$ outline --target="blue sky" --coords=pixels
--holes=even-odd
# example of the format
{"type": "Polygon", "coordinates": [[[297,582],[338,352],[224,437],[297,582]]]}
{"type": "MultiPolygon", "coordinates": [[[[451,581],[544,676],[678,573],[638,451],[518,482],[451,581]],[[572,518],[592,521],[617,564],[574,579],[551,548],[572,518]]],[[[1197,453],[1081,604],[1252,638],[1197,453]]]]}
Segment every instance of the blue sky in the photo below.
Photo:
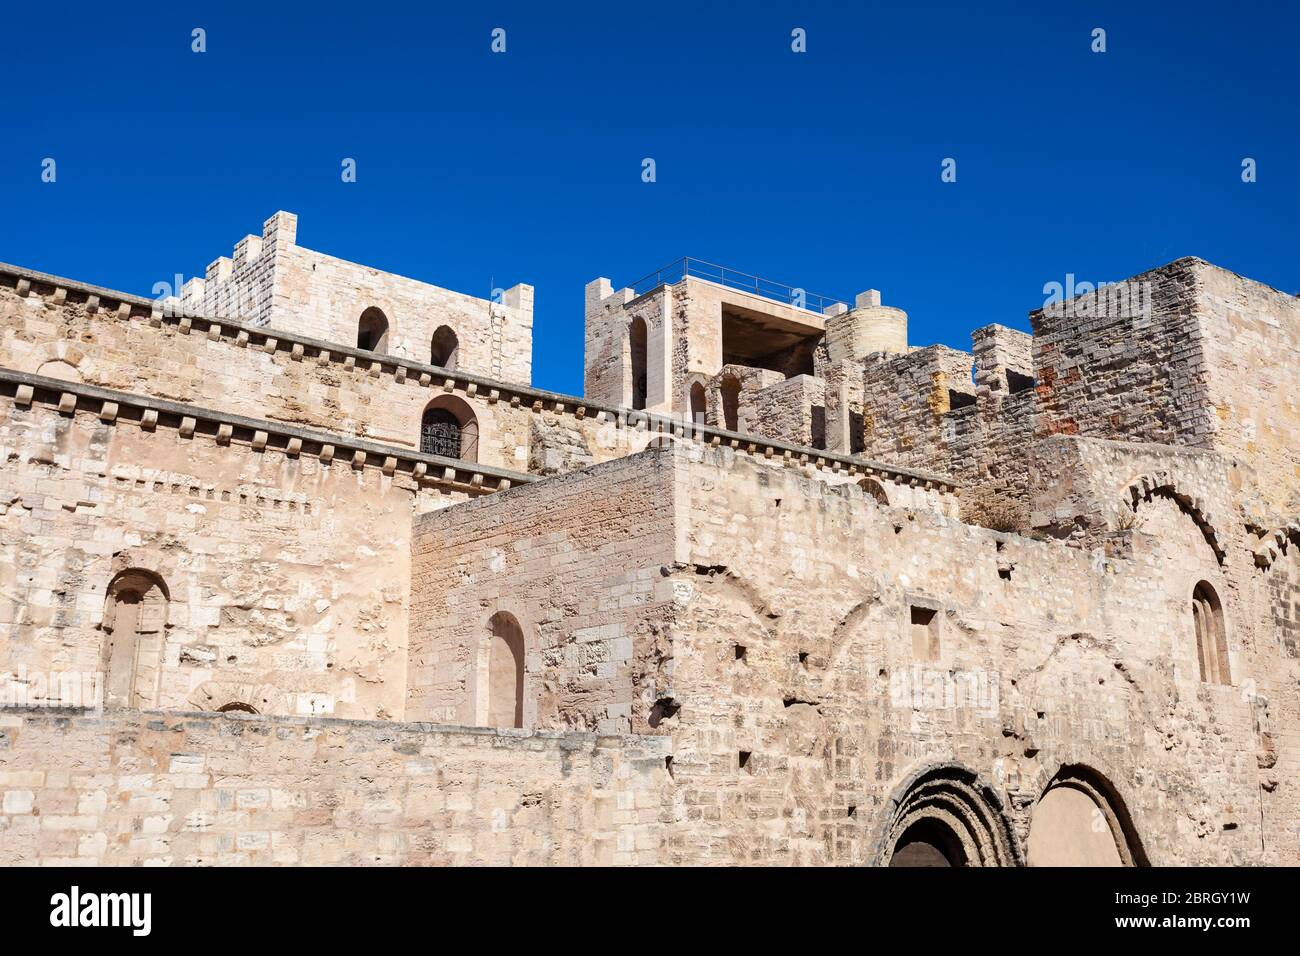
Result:
{"type": "Polygon", "coordinates": [[[910,314],[912,343],[969,347],[969,330],[994,321],[1024,328],[1048,281],[1114,281],[1184,255],[1196,255],[1293,293],[1300,290],[1296,36],[1300,36],[1297,4],[1114,3],[1005,4],[701,3],[685,4],[315,4],[15,5],[6,11],[0,162],[0,260],[144,295],[179,271],[191,277],[279,208],[298,213],[300,244],[476,295],[523,280],[536,285],[535,384],[580,393],[583,284],[600,274],[625,285],[686,254],[846,300],[872,286],[910,314]],[[57,159],[58,182],[41,183],[41,160],[57,159]],[[492,28],[506,29],[507,53],[490,52],[492,28]],[[1090,52],[1092,28],[1106,29],[1107,53],[1090,52]],[[341,182],[342,158],[357,159],[357,183],[341,182]],[[1258,182],[1241,182],[1242,158],[1257,160],[1258,182]],[[191,53],[193,28],[207,30],[207,53],[191,53]],[[957,160],[957,182],[940,182],[943,158],[957,160]],[[791,52],[793,28],[807,30],[807,53],[791,52]],[[657,182],[641,182],[643,158],[655,158],[657,182]]]}

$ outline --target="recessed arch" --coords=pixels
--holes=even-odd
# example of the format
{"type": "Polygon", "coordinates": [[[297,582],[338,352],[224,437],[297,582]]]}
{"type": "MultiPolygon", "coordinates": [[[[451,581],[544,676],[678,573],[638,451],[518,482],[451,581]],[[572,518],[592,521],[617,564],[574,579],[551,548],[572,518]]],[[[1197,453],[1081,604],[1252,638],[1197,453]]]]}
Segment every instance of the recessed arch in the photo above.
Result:
{"type": "Polygon", "coordinates": [[[218,713],[241,713],[257,715],[258,711],[253,706],[242,701],[232,701],[216,709],[218,713]]]}
{"type": "Polygon", "coordinates": [[[384,312],[377,307],[372,306],[364,310],[359,318],[357,335],[356,348],[381,354],[386,354],[388,346],[389,328],[389,322],[384,312]]]}
{"type": "Polygon", "coordinates": [[[452,394],[444,394],[436,397],[425,406],[420,423],[420,452],[476,463],[479,437],[479,426],[476,415],[469,403],[452,394]]]}
{"type": "Polygon", "coordinates": [[[701,382],[697,381],[691,385],[689,397],[689,411],[691,420],[694,425],[699,426],[706,424],[707,414],[707,398],[704,386],[701,382]]]}
{"type": "Polygon", "coordinates": [[[1194,521],[1214,553],[1219,564],[1223,564],[1226,558],[1226,551],[1220,542],[1218,533],[1201,500],[1179,489],[1170,475],[1163,471],[1139,477],[1128,485],[1122,497],[1121,508],[1126,515],[1136,515],[1142,503],[1151,501],[1155,497],[1167,497],[1176,502],[1182,511],[1194,521]]]}
{"type": "Polygon", "coordinates": [[[1202,580],[1195,585],[1191,599],[1192,625],[1195,636],[1198,665],[1200,680],[1207,683],[1231,684],[1231,679],[1225,623],[1222,605],[1216,590],[1209,582],[1202,580]]]}
{"type": "Polygon", "coordinates": [[[503,728],[523,728],[525,719],[525,665],[526,643],[523,629],[517,617],[508,611],[498,611],[489,618],[477,655],[476,694],[476,722],[483,726],[503,728]]]}
{"type": "Polygon", "coordinates": [[[883,484],[877,479],[870,477],[865,477],[858,482],[859,485],[867,495],[874,499],[878,504],[888,507],[890,503],[887,492],[883,484]]]}
{"type": "Polygon", "coordinates": [[[139,568],[128,568],[115,575],[108,585],[102,627],[105,637],[102,660],[105,677],[104,704],[111,707],[147,708],[155,706],[170,602],[169,591],[163,578],[151,571],[139,568]]]}
{"type": "Polygon", "coordinates": [[[1148,866],[1148,860],[1124,801],[1109,780],[1098,771],[1083,765],[1064,765],[1045,786],[1032,812],[1026,854],[1030,866],[1148,866]]]}
{"type": "Polygon", "coordinates": [[[43,376],[69,382],[79,383],[83,381],[82,376],[77,367],[61,359],[55,359],[44,362],[37,370],[37,374],[43,376]]]}
{"type": "Polygon", "coordinates": [[[455,332],[448,325],[440,325],[431,338],[430,364],[444,368],[450,371],[456,370],[459,362],[459,340],[455,332]]]}
{"type": "Polygon", "coordinates": [[[1012,866],[1021,864],[1022,859],[1002,802],[993,789],[972,771],[959,765],[941,764],[923,768],[913,773],[896,788],[888,806],[888,815],[877,842],[876,861],[879,866],[1012,866]]]}
{"type": "Polygon", "coordinates": [[[631,376],[630,406],[634,409],[643,409],[647,408],[648,342],[648,332],[645,320],[638,315],[630,323],[628,333],[628,353],[631,376]]]}
{"type": "Polygon", "coordinates": [[[739,404],[741,387],[739,379],[731,373],[724,374],[719,383],[720,400],[722,408],[722,425],[724,429],[733,432],[738,431],[738,424],[739,404]]]}

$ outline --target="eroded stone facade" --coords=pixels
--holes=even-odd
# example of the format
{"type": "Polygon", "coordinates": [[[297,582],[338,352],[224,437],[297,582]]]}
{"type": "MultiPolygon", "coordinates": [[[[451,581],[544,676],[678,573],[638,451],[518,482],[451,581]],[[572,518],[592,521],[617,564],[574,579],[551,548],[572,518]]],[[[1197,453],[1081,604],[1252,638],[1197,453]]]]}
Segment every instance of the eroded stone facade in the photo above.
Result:
{"type": "Polygon", "coordinates": [[[1300,862],[1300,416],[1291,384],[1300,365],[1300,311],[1294,298],[1192,259],[1134,278],[1146,291],[1117,312],[1101,293],[1032,315],[1033,336],[995,325],[975,332],[973,352],[907,345],[906,315],[871,292],[817,311],[686,275],[637,294],[600,279],[588,287],[586,397],[530,388],[531,288],[477,301],[298,248],[294,217],[281,212],[174,302],[156,302],[6,266],[0,276],[0,862],[116,864],[1292,864],[1300,862]],[[455,323],[456,359],[438,351],[455,323]]]}

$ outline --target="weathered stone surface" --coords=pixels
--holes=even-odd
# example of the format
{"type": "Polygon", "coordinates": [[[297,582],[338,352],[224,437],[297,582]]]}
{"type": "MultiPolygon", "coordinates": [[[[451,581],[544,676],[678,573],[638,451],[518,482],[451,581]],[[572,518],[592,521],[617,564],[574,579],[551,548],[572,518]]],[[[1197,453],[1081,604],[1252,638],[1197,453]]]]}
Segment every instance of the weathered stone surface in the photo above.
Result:
{"type": "Polygon", "coordinates": [[[1033,315],[1034,337],[995,324],[976,331],[973,352],[906,345],[906,315],[870,291],[823,314],[689,277],[634,295],[600,279],[587,289],[587,397],[531,389],[531,288],[518,286],[490,304],[298,248],[294,217],[281,212],[184,292],[184,315],[107,290],[0,266],[0,863],[986,864],[1061,863],[1278,864],[1300,859],[1300,439],[1293,381],[1300,366],[1298,300],[1194,259],[1139,275],[1151,308],[1115,313],[1104,299],[1033,315]],[[377,309],[388,322],[385,348],[356,349],[377,309]],[[437,337],[446,323],[456,326],[456,361],[437,337]]]}

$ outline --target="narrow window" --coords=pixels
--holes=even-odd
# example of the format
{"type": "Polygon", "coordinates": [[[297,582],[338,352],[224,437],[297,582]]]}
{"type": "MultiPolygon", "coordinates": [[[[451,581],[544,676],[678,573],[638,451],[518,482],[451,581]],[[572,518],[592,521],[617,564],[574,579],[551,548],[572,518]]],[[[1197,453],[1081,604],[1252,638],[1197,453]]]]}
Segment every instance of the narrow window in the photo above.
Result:
{"type": "Polygon", "coordinates": [[[450,327],[444,325],[439,327],[432,337],[430,364],[454,371],[458,366],[458,338],[455,333],[450,327]]]}
{"type": "Polygon", "coordinates": [[[725,375],[722,380],[719,387],[723,412],[723,426],[726,430],[734,432],[738,430],[738,420],[740,389],[740,381],[733,375],[725,375]]]}
{"type": "Polygon", "coordinates": [[[629,328],[629,349],[631,373],[631,408],[636,409],[645,409],[647,400],[647,330],[645,321],[638,316],[632,322],[629,328]]]}
{"type": "Polygon", "coordinates": [[[690,411],[692,422],[698,425],[704,425],[706,421],[707,408],[705,391],[703,386],[699,381],[692,385],[690,392],[690,411]]]}
{"type": "Polygon", "coordinates": [[[1206,683],[1231,684],[1222,606],[1217,594],[1211,585],[1203,581],[1194,588],[1192,603],[1193,623],[1196,640],[1200,679],[1206,683]]]}
{"type": "Polygon", "coordinates": [[[356,347],[361,350],[376,352],[381,354],[386,353],[388,340],[389,324],[385,314],[379,309],[375,307],[370,307],[363,312],[359,320],[356,347]]]}

